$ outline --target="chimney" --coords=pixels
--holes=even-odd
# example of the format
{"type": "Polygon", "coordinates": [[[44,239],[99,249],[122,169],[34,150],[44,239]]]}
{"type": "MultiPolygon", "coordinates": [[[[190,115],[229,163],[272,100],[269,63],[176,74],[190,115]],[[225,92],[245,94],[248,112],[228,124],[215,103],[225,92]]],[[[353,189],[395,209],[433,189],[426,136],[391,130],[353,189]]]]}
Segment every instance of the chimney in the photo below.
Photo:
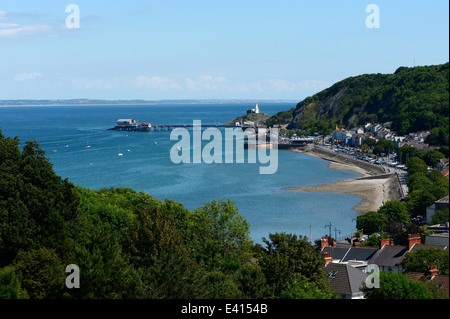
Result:
{"type": "Polygon", "coordinates": [[[408,244],[408,250],[412,250],[410,249],[416,244],[421,244],[421,239],[420,234],[411,234],[409,235],[408,244]]]}
{"type": "Polygon", "coordinates": [[[428,274],[432,277],[437,276],[439,272],[438,273],[437,265],[430,265],[426,268],[428,269],[428,274]]]}
{"type": "Polygon", "coordinates": [[[325,263],[326,264],[332,262],[332,258],[330,253],[328,252],[324,252],[323,255],[325,263]]]}
{"type": "Polygon", "coordinates": [[[328,238],[324,237],[322,237],[321,240],[321,249],[323,249],[325,247],[329,247],[328,238]]]}
{"type": "Polygon", "coordinates": [[[353,242],[353,247],[358,248],[360,248],[361,244],[360,241],[356,240],[354,241],[353,242]]]}
{"type": "Polygon", "coordinates": [[[336,241],[333,237],[332,240],[332,247],[336,247],[336,241]]]}
{"type": "Polygon", "coordinates": [[[381,239],[380,242],[380,249],[384,247],[386,245],[390,245],[390,239],[388,238],[384,239],[381,239]]]}

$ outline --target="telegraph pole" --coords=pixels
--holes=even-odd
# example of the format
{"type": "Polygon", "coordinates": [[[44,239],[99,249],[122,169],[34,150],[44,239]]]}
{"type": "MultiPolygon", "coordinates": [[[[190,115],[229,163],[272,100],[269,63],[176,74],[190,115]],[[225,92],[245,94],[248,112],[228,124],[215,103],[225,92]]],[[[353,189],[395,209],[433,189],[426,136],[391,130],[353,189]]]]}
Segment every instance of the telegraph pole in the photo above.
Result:
{"type": "Polygon", "coordinates": [[[329,236],[331,239],[332,231],[332,226],[331,221],[329,224],[325,225],[325,228],[327,228],[328,226],[329,230],[329,236]]]}

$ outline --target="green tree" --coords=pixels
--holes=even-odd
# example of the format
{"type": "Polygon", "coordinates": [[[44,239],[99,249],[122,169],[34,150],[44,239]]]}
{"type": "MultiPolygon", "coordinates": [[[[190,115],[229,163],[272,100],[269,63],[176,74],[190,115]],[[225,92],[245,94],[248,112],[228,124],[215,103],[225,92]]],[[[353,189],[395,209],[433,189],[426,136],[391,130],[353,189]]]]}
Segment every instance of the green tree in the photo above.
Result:
{"type": "Polygon", "coordinates": [[[61,257],[70,255],[71,247],[67,235],[66,222],[76,219],[79,199],[74,187],[67,179],[63,180],[55,174],[48,159],[44,156],[44,152],[35,141],[26,142],[21,152],[18,139],[5,138],[0,131],[0,266],[10,264],[19,251],[25,251],[43,246],[53,249],[61,257]]]}
{"type": "Polygon", "coordinates": [[[448,208],[444,210],[439,210],[434,213],[432,217],[432,224],[444,224],[447,222],[449,222],[449,210],[448,208]]]}
{"type": "Polygon", "coordinates": [[[445,275],[449,275],[449,252],[443,249],[435,248],[421,248],[416,251],[406,254],[405,258],[401,264],[404,269],[408,272],[417,272],[426,273],[428,266],[433,265],[438,266],[439,273],[445,275]]]}
{"type": "Polygon", "coordinates": [[[419,281],[413,279],[409,279],[406,275],[392,272],[388,272],[380,271],[380,278],[379,288],[368,288],[365,285],[362,289],[368,299],[432,299],[433,297],[432,293],[419,281]]]}
{"type": "Polygon", "coordinates": [[[409,191],[422,190],[428,190],[433,187],[433,183],[429,178],[429,174],[427,173],[421,172],[417,172],[413,174],[408,178],[408,183],[407,183],[409,191]]]}
{"type": "Polygon", "coordinates": [[[260,261],[260,265],[268,283],[273,291],[273,295],[278,296],[286,287],[295,274],[301,275],[305,280],[313,282],[321,289],[327,289],[328,285],[323,272],[323,260],[313,248],[306,237],[283,233],[276,233],[274,234],[269,234],[269,240],[263,238],[263,241],[266,245],[265,252],[260,261]]]}
{"type": "Polygon", "coordinates": [[[383,153],[387,154],[389,153],[396,148],[396,146],[395,142],[386,140],[384,139],[379,139],[375,146],[373,148],[373,153],[379,155],[383,153]]]}
{"type": "Polygon", "coordinates": [[[388,220],[387,216],[385,214],[373,211],[366,213],[357,217],[356,224],[356,228],[359,229],[363,230],[363,233],[369,234],[376,233],[383,230],[388,220]]]}
{"type": "Polygon", "coordinates": [[[422,155],[422,152],[415,147],[411,146],[404,146],[400,148],[399,147],[397,154],[397,161],[402,162],[400,163],[406,164],[408,159],[415,157],[419,157],[419,159],[422,155]]]}
{"type": "Polygon", "coordinates": [[[445,158],[445,155],[440,152],[436,150],[431,150],[424,153],[422,158],[428,166],[433,167],[434,167],[439,163],[441,159],[445,158]]]}
{"type": "Polygon", "coordinates": [[[239,290],[242,292],[243,298],[258,299],[269,297],[269,291],[266,280],[261,268],[258,264],[247,263],[242,265],[240,269],[236,272],[236,276],[238,281],[239,286],[239,290]]]}
{"type": "Polygon", "coordinates": [[[8,266],[4,268],[0,269],[0,299],[25,299],[29,297],[25,290],[22,289],[20,280],[15,272],[13,267],[8,266]]]}
{"type": "Polygon", "coordinates": [[[409,234],[419,234],[423,239],[424,235],[424,230],[420,226],[415,223],[408,223],[408,224],[391,221],[386,224],[385,231],[389,235],[391,239],[396,245],[400,245],[407,246],[409,241],[409,234]]]}
{"type": "Polygon", "coordinates": [[[411,159],[410,157],[406,163],[406,164],[409,174],[413,175],[414,174],[420,172],[425,174],[428,172],[427,169],[427,164],[421,159],[417,157],[412,157],[411,159]]]}
{"type": "Polygon", "coordinates": [[[30,298],[35,299],[54,298],[61,295],[61,293],[65,286],[65,267],[57,254],[55,250],[43,247],[41,248],[19,253],[13,266],[15,270],[21,279],[21,286],[26,291],[30,298]]]}
{"type": "Polygon", "coordinates": [[[405,204],[399,201],[395,200],[392,200],[387,202],[377,210],[379,214],[383,214],[387,217],[387,221],[393,221],[401,223],[409,223],[410,221],[410,217],[405,204]]]}
{"type": "Polygon", "coordinates": [[[308,281],[304,279],[301,275],[295,274],[288,282],[286,288],[282,291],[278,297],[281,299],[337,299],[337,295],[333,290],[320,288],[313,282],[308,281]]]}
{"type": "Polygon", "coordinates": [[[372,149],[377,143],[376,139],[368,138],[363,141],[363,145],[361,146],[364,146],[368,148],[368,149],[372,149]]]}
{"type": "Polygon", "coordinates": [[[382,231],[378,233],[372,233],[369,237],[365,243],[365,246],[374,247],[379,247],[381,239],[386,239],[388,238],[388,234],[383,231],[382,231]]]}
{"type": "Polygon", "coordinates": [[[113,231],[111,225],[107,223],[96,222],[91,220],[86,219],[80,222],[82,230],[74,240],[75,244],[73,256],[66,264],[76,264],[80,269],[80,289],[65,290],[62,296],[71,298],[104,299],[135,298],[142,296],[140,288],[140,274],[131,263],[129,255],[124,253],[119,241],[118,233],[113,231]]]}
{"type": "Polygon", "coordinates": [[[419,216],[417,215],[425,216],[426,212],[426,208],[433,204],[436,199],[431,193],[426,190],[419,189],[421,190],[415,190],[407,194],[408,199],[407,206],[411,216],[419,216]]]}
{"type": "Polygon", "coordinates": [[[195,210],[190,217],[191,232],[187,236],[193,248],[192,254],[199,264],[202,263],[206,265],[211,269],[238,269],[240,263],[248,261],[251,256],[251,248],[253,244],[249,235],[249,224],[239,213],[237,208],[231,200],[213,201],[195,210]]]}
{"type": "Polygon", "coordinates": [[[144,296],[147,298],[188,298],[193,296],[191,282],[197,267],[194,260],[191,259],[189,255],[190,249],[184,246],[184,240],[182,235],[176,228],[173,216],[158,208],[152,208],[138,213],[135,225],[130,234],[130,247],[126,250],[130,251],[132,265],[142,270],[142,275],[140,279],[144,288],[144,296]]]}

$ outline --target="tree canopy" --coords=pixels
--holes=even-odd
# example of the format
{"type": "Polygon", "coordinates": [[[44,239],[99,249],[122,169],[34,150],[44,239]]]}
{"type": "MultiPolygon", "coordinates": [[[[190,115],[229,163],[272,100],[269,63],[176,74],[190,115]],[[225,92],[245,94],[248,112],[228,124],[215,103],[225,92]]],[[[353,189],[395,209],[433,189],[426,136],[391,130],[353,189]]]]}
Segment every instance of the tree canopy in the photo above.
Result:
{"type": "Polygon", "coordinates": [[[44,152],[36,142],[26,142],[22,148],[18,138],[6,138],[0,133],[0,298],[88,298],[92,299],[141,298],[330,298],[334,296],[325,279],[322,259],[305,238],[289,234],[270,234],[266,249],[250,240],[248,222],[240,215],[234,201],[220,199],[207,203],[192,212],[173,200],[160,201],[148,194],[127,188],[105,188],[94,190],[76,186],[56,175],[44,152]],[[79,289],[66,289],[66,265],[76,264],[80,268],[81,280],[79,289]]]}

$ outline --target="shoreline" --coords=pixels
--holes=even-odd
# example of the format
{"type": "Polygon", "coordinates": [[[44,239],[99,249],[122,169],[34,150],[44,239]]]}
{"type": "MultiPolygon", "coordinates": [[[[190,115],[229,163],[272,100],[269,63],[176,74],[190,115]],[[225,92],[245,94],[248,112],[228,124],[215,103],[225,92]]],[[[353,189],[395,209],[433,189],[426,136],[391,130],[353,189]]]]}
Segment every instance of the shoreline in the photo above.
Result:
{"type": "Polygon", "coordinates": [[[315,192],[336,193],[357,196],[361,198],[361,202],[353,208],[361,214],[376,210],[389,200],[398,199],[398,191],[396,187],[395,174],[386,174],[381,167],[373,166],[370,164],[341,156],[319,148],[315,146],[313,148],[303,151],[295,150],[296,152],[303,153],[318,158],[326,160],[329,162],[328,168],[338,170],[343,170],[355,172],[363,175],[356,178],[341,180],[334,183],[317,185],[304,187],[290,187],[285,189],[292,191],[306,191],[315,192]]]}

